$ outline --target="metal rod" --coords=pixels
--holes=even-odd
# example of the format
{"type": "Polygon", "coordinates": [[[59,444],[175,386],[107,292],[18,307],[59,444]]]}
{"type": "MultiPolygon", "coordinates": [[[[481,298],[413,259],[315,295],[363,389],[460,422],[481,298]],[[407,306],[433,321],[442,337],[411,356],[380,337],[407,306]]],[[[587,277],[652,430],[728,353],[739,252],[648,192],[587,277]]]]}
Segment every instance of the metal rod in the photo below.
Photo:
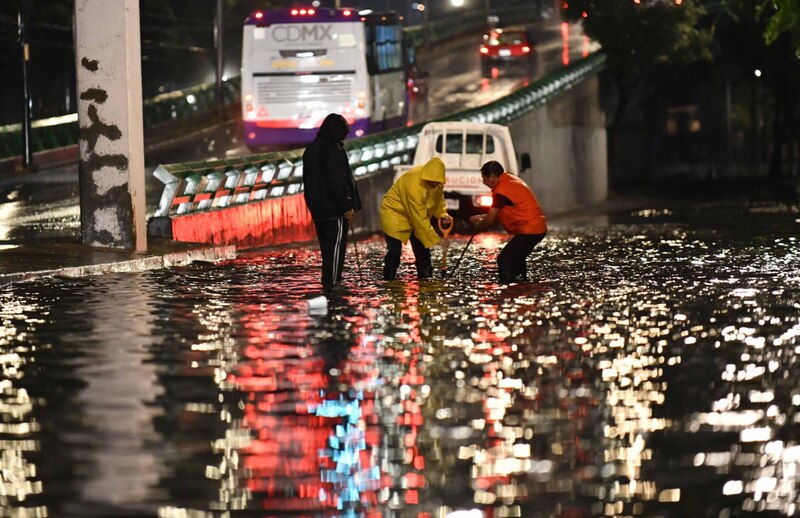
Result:
{"type": "Polygon", "coordinates": [[[225,118],[225,102],[223,86],[224,62],[223,35],[224,20],[223,17],[223,0],[217,0],[216,5],[216,11],[214,33],[214,40],[216,51],[216,90],[217,110],[221,118],[225,118]]]}
{"type": "Polygon", "coordinates": [[[353,248],[355,253],[356,263],[360,281],[363,283],[364,279],[362,274],[361,263],[359,256],[358,249],[357,245],[353,226],[350,226],[352,240],[353,244],[353,248]]]}
{"type": "Polygon", "coordinates": [[[27,39],[27,16],[24,12],[23,2],[20,2],[18,13],[18,36],[21,53],[22,63],[23,99],[23,166],[29,169],[32,165],[31,134],[31,102],[29,78],[28,74],[29,46],[27,39]]]}
{"type": "Polygon", "coordinates": [[[462,259],[478,231],[477,228],[472,234],[469,239],[464,249],[458,259],[449,277],[453,277],[462,259]]]}

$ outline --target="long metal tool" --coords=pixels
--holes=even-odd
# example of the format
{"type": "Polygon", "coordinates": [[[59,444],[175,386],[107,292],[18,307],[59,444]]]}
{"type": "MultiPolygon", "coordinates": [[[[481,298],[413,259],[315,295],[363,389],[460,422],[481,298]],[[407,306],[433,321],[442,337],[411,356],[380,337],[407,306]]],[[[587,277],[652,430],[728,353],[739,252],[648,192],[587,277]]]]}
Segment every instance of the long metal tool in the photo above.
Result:
{"type": "Polygon", "coordinates": [[[438,224],[439,228],[442,233],[443,238],[447,240],[447,244],[443,247],[442,254],[441,265],[440,270],[443,278],[447,276],[447,256],[449,248],[449,235],[454,227],[454,221],[451,219],[447,219],[447,224],[446,226],[442,224],[442,219],[438,218],[438,224]]]}
{"type": "Polygon", "coordinates": [[[464,249],[458,259],[451,273],[450,277],[453,277],[460,263],[466,252],[473,240],[475,236],[478,232],[477,228],[472,234],[469,239],[464,249]]]}
{"type": "Polygon", "coordinates": [[[356,242],[356,239],[353,226],[350,226],[352,240],[353,244],[353,248],[355,253],[356,263],[360,281],[363,283],[364,279],[362,274],[361,263],[359,256],[358,249],[356,242]]]}

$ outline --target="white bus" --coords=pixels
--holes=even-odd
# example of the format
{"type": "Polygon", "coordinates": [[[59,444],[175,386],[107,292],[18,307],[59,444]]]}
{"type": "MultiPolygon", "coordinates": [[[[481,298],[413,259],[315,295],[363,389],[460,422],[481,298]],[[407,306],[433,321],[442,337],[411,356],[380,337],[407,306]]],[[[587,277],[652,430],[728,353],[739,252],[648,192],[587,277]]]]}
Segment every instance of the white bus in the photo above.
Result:
{"type": "Polygon", "coordinates": [[[352,126],[351,138],[407,124],[408,115],[407,72],[401,17],[394,13],[359,13],[353,9],[311,8],[290,8],[280,10],[252,12],[246,20],[244,28],[241,84],[242,111],[246,144],[253,149],[269,147],[303,146],[315,138],[317,128],[329,113],[341,113],[352,126]]]}

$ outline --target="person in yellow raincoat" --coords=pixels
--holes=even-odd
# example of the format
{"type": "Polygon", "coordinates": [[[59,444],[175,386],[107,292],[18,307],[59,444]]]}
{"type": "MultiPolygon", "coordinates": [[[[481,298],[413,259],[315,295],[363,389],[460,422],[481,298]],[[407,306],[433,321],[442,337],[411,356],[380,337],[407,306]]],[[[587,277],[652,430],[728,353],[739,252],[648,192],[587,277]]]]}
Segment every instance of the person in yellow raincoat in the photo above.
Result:
{"type": "Polygon", "coordinates": [[[446,245],[446,239],[439,236],[431,224],[431,218],[439,218],[452,225],[452,218],[446,211],[443,189],[445,181],[445,166],[439,157],[433,157],[425,165],[416,167],[403,174],[392,186],[384,196],[380,212],[381,223],[387,245],[387,251],[384,261],[384,280],[394,280],[401,261],[402,244],[410,240],[415,259],[417,274],[420,279],[432,277],[432,270],[430,247],[437,244],[446,245]]]}

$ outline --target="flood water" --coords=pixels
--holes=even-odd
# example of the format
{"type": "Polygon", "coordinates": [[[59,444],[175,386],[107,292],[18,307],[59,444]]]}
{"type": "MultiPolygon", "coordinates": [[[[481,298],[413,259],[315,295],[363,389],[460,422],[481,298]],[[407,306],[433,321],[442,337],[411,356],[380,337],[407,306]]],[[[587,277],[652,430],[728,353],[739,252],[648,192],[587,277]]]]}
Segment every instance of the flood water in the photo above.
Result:
{"type": "MultiPolygon", "coordinates": [[[[612,516],[683,517],[794,516],[800,501],[800,368],[800,208],[789,203],[731,201],[693,205],[655,204],[645,209],[557,222],[529,260],[533,283],[505,286],[495,284],[494,259],[507,236],[495,231],[477,235],[451,279],[418,282],[407,262],[394,283],[378,281],[384,245],[378,238],[358,242],[362,279],[350,252],[344,288],[324,312],[308,312],[305,300],[319,295],[319,257],[315,248],[285,248],[245,254],[235,261],[139,273],[18,283],[3,288],[0,345],[0,516],[94,517],[99,516],[220,517],[226,516],[501,517],[589,517],[612,516]]],[[[460,235],[449,250],[451,271],[468,239],[460,235]]]]}

